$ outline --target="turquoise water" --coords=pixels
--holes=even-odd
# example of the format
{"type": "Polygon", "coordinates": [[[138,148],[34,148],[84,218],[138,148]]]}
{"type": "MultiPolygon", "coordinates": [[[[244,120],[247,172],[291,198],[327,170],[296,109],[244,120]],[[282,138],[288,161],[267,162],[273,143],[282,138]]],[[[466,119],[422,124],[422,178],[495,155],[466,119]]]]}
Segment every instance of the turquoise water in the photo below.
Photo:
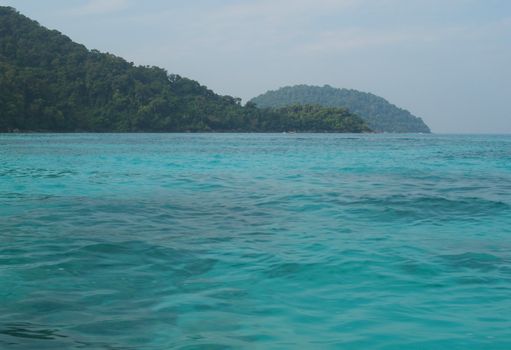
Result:
{"type": "Polygon", "coordinates": [[[0,349],[452,349],[511,349],[511,136],[236,134],[63,134],[0,135],[0,349]]]}

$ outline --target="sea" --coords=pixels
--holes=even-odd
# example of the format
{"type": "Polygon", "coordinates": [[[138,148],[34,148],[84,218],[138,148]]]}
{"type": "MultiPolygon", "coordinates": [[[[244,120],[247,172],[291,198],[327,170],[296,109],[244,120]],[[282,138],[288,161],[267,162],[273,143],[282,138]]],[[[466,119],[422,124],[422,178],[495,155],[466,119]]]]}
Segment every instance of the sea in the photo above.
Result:
{"type": "Polygon", "coordinates": [[[0,349],[99,349],[118,350],[211,349],[511,349],[511,135],[367,134],[296,134],[0,134],[0,349]]]}

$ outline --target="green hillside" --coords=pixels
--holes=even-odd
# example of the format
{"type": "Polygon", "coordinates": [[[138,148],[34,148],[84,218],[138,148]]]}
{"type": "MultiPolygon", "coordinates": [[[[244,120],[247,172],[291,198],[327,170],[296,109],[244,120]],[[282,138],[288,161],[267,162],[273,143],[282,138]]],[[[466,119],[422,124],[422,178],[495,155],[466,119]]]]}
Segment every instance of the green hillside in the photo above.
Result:
{"type": "Polygon", "coordinates": [[[322,87],[317,86],[297,85],[298,86],[286,87],[273,91],[269,91],[251,100],[254,103],[259,107],[264,108],[277,108],[291,105],[302,104],[307,104],[318,105],[328,107],[343,107],[358,115],[367,122],[368,125],[372,130],[380,132],[394,132],[399,133],[414,132],[429,133],[430,129],[420,118],[416,117],[406,110],[397,107],[381,97],[368,93],[353,90],[333,88],[333,87],[326,85],[322,87]]]}
{"type": "Polygon", "coordinates": [[[173,74],[169,74],[163,69],[156,67],[137,66],[117,56],[88,49],[56,31],[47,29],[9,7],[0,7],[0,131],[45,131],[68,132],[88,131],[105,132],[124,132],[245,131],[258,131],[262,132],[294,130],[301,131],[357,132],[368,130],[362,120],[341,109],[327,109],[321,110],[304,108],[298,113],[287,109],[277,110],[257,109],[253,104],[241,105],[241,100],[230,96],[221,96],[192,80],[173,74]],[[325,120],[317,119],[320,114],[325,120]]]}

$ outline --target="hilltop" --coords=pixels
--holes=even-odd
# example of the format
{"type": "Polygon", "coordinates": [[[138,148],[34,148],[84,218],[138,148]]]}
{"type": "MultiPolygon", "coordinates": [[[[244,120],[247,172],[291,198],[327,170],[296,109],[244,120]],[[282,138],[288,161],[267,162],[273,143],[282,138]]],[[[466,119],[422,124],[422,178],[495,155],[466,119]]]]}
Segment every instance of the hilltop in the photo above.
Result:
{"type": "Polygon", "coordinates": [[[355,90],[334,88],[328,85],[322,87],[305,85],[297,85],[295,86],[284,87],[274,91],[269,91],[252,99],[251,102],[262,108],[280,108],[286,106],[300,104],[309,104],[327,107],[341,107],[349,110],[362,118],[372,130],[380,132],[393,132],[398,133],[413,132],[429,133],[430,129],[421,119],[413,115],[408,111],[400,108],[390,103],[383,98],[370,93],[362,92],[355,90]]]}

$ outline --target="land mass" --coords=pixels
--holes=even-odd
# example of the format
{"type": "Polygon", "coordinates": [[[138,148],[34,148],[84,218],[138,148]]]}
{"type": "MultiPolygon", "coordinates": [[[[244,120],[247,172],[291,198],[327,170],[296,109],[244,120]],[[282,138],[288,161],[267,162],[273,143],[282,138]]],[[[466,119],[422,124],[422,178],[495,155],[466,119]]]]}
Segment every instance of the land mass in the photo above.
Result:
{"type": "Polygon", "coordinates": [[[273,109],[259,109],[253,103],[241,104],[241,99],[217,94],[195,81],[154,66],[138,66],[112,54],[90,50],[57,31],[45,28],[10,7],[0,7],[0,132],[16,131],[87,132],[266,132],[294,131],[301,132],[366,132],[370,130],[362,119],[344,108],[328,108],[317,106],[296,106],[273,109]]]}
{"type": "Polygon", "coordinates": [[[262,108],[280,108],[286,106],[300,104],[308,104],[317,105],[325,107],[341,107],[349,110],[362,118],[373,131],[380,132],[405,133],[430,133],[429,127],[424,123],[422,119],[413,115],[408,111],[400,108],[390,103],[383,98],[373,94],[350,89],[341,89],[332,87],[328,85],[322,86],[297,85],[295,86],[284,87],[274,91],[269,91],[252,99],[251,102],[262,108]]]}

